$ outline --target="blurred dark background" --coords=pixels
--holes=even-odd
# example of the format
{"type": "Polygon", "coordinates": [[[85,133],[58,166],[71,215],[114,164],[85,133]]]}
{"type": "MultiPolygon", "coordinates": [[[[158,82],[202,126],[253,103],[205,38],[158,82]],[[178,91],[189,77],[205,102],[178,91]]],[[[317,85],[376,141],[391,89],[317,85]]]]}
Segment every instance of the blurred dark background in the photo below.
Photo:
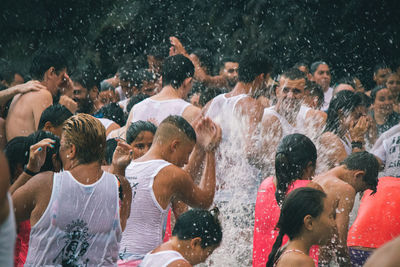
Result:
{"type": "Polygon", "coordinates": [[[168,37],[172,35],[177,36],[187,48],[189,52],[196,48],[205,48],[209,50],[215,63],[224,55],[239,55],[247,49],[259,49],[269,54],[274,61],[276,74],[300,61],[312,62],[318,60],[324,60],[330,65],[333,73],[333,79],[352,74],[358,75],[367,86],[371,81],[373,65],[383,62],[396,67],[400,64],[399,35],[398,30],[400,26],[400,11],[397,1],[353,0],[296,0],[252,0],[248,1],[206,0],[185,1],[173,0],[88,0],[84,1],[78,0],[59,1],[49,0],[2,0],[0,4],[0,67],[12,67],[28,72],[32,54],[42,46],[63,50],[74,67],[84,64],[90,59],[100,68],[104,77],[114,74],[120,63],[128,59],[138,58],[148,53],[153,45],[163,44],[168,48],[168,37]]]}

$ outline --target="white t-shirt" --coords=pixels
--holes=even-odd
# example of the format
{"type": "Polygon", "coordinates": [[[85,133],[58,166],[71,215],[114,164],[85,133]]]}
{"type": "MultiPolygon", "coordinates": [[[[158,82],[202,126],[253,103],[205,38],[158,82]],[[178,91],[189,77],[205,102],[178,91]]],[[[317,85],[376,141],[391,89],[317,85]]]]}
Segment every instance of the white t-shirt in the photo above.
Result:
{"type": "Polygon", "coordinates": [[[324,92],[324,102],[322,108],[320,109],[324,111],[328,110],[330,102],[332,98],[333,94],[333,88],[331,87],[330,86],[326,92],[324,92]]]}

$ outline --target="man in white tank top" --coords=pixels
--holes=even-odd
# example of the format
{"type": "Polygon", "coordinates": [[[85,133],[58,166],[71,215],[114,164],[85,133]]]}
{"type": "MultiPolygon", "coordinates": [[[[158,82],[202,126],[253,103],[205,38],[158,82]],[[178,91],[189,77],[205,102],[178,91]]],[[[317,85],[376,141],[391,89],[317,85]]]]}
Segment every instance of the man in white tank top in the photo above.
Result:
{"type": "Polygon", "coordinates": [[[322,111],[314,110],[302,105],[306,80],[304,73],[294,67],[284,72],[280,77],[279,84],[276,90],[277,100],[276,105],[265,109],[262,121],[262,136],[267,137],[263,139],[263,147],[268,149],[267,154],[274,154],[277,145],[282,137],[294,133],[301,133],[307,135],[312,138],[314,134],[321,130],[325,120],[325,116],[322,111]]]}
{"type": "Polygon", "coordinates": [[[7,161],[3,153],[0,151],[0,170],[1,174],[0,179],[0,266],[9,267],[14,266],[14,247],[16,239],[16,228],[14,215],[12,201],[10,196],[8,192],[10,177],[7,161]]]}
{"type": "MultiPolygon", "coordinates": [[[[98,120],[87,114],[79,114],[70,118],[64,123],[59,154],[64,170],[58,173],[44,172],[35,175],[15,191],[12,196],[15,207],[15,215],[18,222],[30,219],[31,229],[28,254],[25,266],[67,265],[72,266],[115,266],[118,258],[119,243],[130,209],[131,189],[125,177],[119,177],[101,170],[101,164],[105,155],[105,129],[98,120]]],[[[46,151],[47,144],[37,149],[34,153],[46,151]]],[[[33,173],[39,171],[36,169],[27,171],[33,173]]]]}
{"type": "Polygon", "coordinates": [[[142,259],[146,253],[156,248],[162,241],[163,229],[171,203],[176,217],[185,209],[179,210],[176,205],[178,200],[192,207],[207,208],[212,204],[215,190],[215,161],[214,152],[220,140],[220,129],[208,118],[202,118],[195,126],[196,132],[186,120],[179,116],[168,116],[159,126],[155,134],[152,146],[146,154],[131,163],[126,170],[126,176],[133,189],[131,215],[127,222],[127,226],[122,238],[121,245],[122,257],[127,260],[133,260],[142,259]],[[195,184],[196,177],[203,173],[199,185],[195,184]],[[200,166],[205,159],[204,168],[201,173],[200,166]],[[185,170],[180,168],[187,164],[185,170]],[[188,163],[193,147],[194,150],[188,163]]]}
{"type": "Polygon", "coordinates": [[[181,116],[186,119],[189,123],[192,123],[194,119],[198,117],[201,111],[199,108],[192,105],[184,100],[187,96],[191,88],[194,71],[194,67],[191,61],[183,55],[169,56],[163,63],[162,77],[163,87],[159,93],[137,104],[131,109],[127,122],[127,130],[131,123],[140,120],[147,121],[151,121],[157,125],[161,123],[164,119],[170,115],[176,115],[181,116]]]}

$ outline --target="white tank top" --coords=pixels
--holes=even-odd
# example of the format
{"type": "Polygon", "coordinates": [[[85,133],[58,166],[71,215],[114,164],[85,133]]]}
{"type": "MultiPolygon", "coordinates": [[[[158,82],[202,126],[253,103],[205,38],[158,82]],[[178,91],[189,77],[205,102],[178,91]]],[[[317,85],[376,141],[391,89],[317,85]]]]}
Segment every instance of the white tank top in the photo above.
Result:
{"type": "Polygon", "coordinates": [[[143,258],[146,254],[154,249],[162,243],[163,233],[163,226],[166,221],[170,207],[170,203],[165,210],[161,207],[156,199],[153,188],[154,177],[164,168],[172,164],[163,160],[151,160],[143,162],[131,162],[126,169],[126,176],[132,188],[132,199],[130,216],[123,234],[120,249],[121,253],[126,254],[131,254],[139,258],[143,258]]]}
{"type": "Polygon", "coordinates": [[[85,185],[80,183],[67,171],[54,174],[52,194],[48,206],[39,220],[31,229],[28,253],[25,266],[110,266],[116,266],[118,258],[119,242],[121,238],[121,231],[119,209],[118,181],[114,175],[104,172],[101,178],[91,185],[85,185]]]}
{"type": "Polygon", "coordinates": [[[8,192],[7,196],[9,208],[9,213],[7,217],[4,222],[0,226],[0,266],[10,267],[14,266],[14,249],[16,237],[16,225],[15,221],[13,205],[12,204],[12,200],[8,192]]]}
{"type": "Polygon", "coordinates": [[[234,118],[235,114],[235,109],[238,102],[242,99],[249,97],[245,94],[241,94],[227,98],[225,94],[221,94],[213,99],[205,115],[210,118],[221,127],[222,133],[222,138],[227,139],[233,129],[232,124],[233,122],[231,118],[234,118]]]}
{"type": "Polygon", "coordinates": [[[296,117],[296,126],[291,125],[286,119],[275,110],[275,106],[272,106],[264,109],[264,113],[263,116],[270,115],[277,117],[281,125],[282,129],[282,136],[284,136],[295,133],[303,133],[304,126],[306,118],[307,113],[311,108],[301,105],[301,106],[298,113],[296,117]]]}
{"type": "Polygon", "coordinates": [[[144,121],[153,120],[159,125],[164,119],[170,115],[177,115],[181,116],[186,108],[192,104],[187,102],[182,99],[174,99],[159,101],[148,98],[133,106],[131,112],[133,112],[132,123],[140,120],[144,121]]]}
{"type": "Polygon", "coordinates": [[[178,252],[173,250],[169,250],[167,251],[161,251],[153,254],[149,253],[147,254],[139,266],[140,267],[166,267],[173,262],[179,260],[187,260],[178,252]]]}
{"type": "Polygon", "coordinates": [[[112,124],[115,122],[111,120],[106,118],[97,118],[102,124],[105,128],[107,130],[111,125],[112,124]]]}

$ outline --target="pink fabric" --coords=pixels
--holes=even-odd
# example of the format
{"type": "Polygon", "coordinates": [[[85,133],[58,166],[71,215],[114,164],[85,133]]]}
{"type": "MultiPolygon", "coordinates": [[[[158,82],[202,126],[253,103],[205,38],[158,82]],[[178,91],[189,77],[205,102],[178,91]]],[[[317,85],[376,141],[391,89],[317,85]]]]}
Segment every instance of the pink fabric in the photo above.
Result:
{"type": "Polygon", "coordinates": [[[27,220],[18,224],[18,233],[15,246],[14,261],[14,263],[15,267],[19,267],[24,265],[27,256],[29,244],[30,231],[31,229],[30,222],[31,221],[27,220]]]}
{"type": "MultiPolygon", "coordinates": [[[[266,264],[273,245],[279,233],[275,228],[280,216],[280,209],[275,198],[275,193],[276,189],[273,181],[273,177],[269,177],[263,181],[258,191],[255,209],[254,240],[253,238],[253,267],[265,267],[266,264]]],[[[288,189],[288,193],[297,188],[306,186],[311,181],[307,180],[296,180],[288,189]]],[[[318,259],[318,255],[319,251],[318,246],[313,246],[310,251],[310,255],[314,260],[317,267],[318,259]]],[[[288,240],[287,235],[283,239],[282,245],[286,244],[288,240]]]]}
{"type": "Polygon", "coordinates": [[[141,260],[133,260],[129,261],[120,260],[119,259],[117,263],[118,267],[135,267],[139,266],[139,264],[143,261],[141,260]]]}
{"type": "Polygon", "coordinates": [[[166,228],[163,240],[163,242],[167,242],[170,238],[172,234],[171,227],[171,210],[170,208],[167,219],[166,228]]]}

